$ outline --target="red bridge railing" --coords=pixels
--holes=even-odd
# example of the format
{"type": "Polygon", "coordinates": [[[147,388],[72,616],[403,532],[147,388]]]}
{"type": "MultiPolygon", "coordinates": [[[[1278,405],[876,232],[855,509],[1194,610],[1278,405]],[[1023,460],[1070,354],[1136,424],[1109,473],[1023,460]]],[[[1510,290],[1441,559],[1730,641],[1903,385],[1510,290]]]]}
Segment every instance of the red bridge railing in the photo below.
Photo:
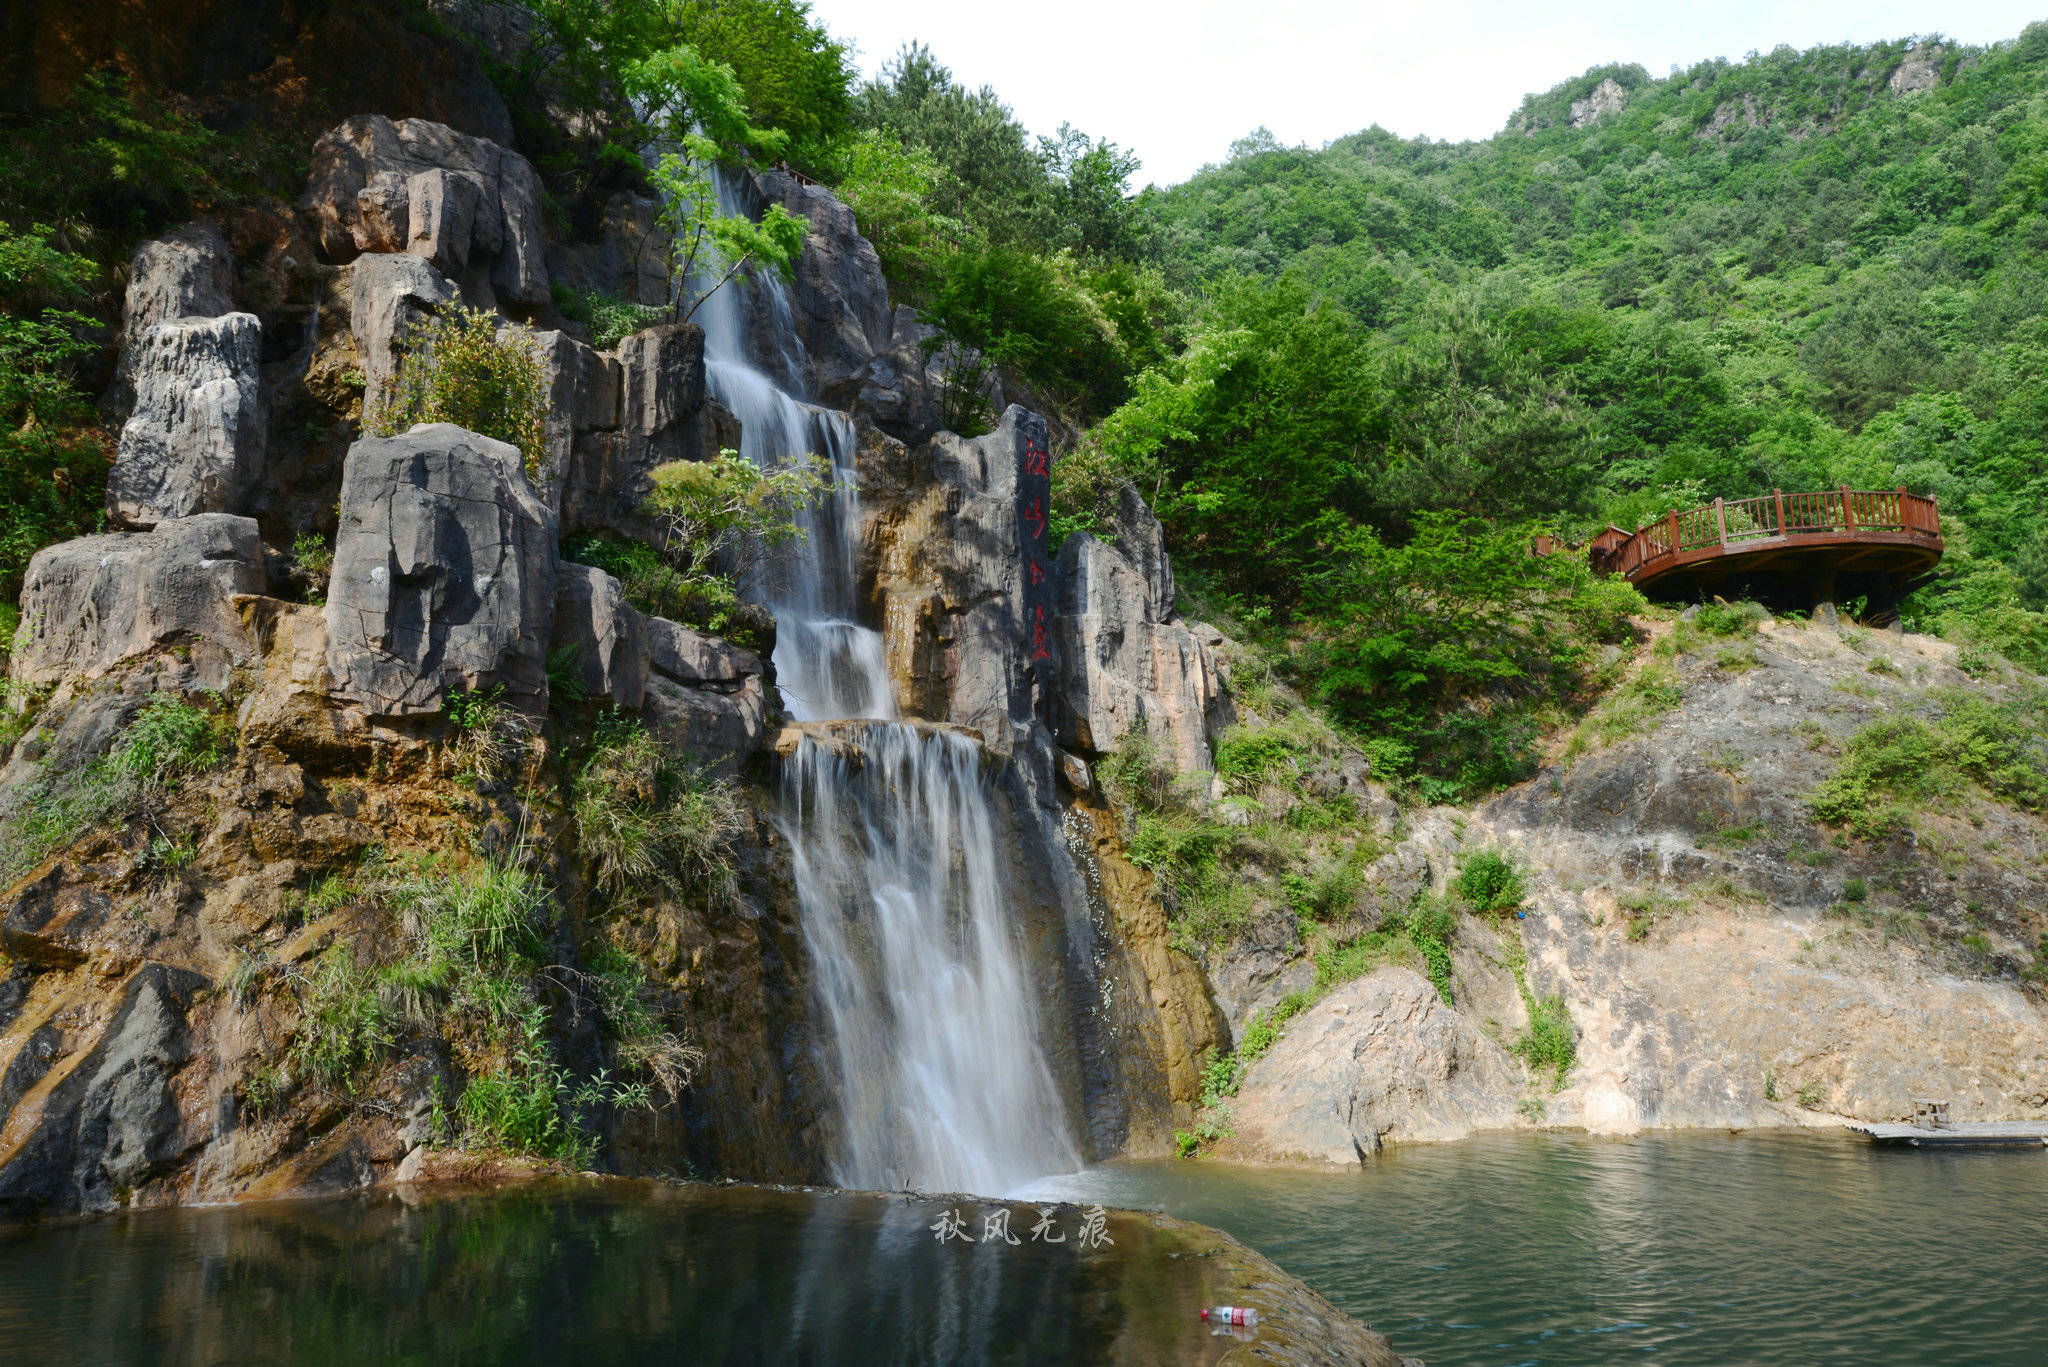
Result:
{"type": "Polygon", "coordinates": [[[1775,541],[1835,544],[1862,541],[1919,541],[1940,548],[1938,505],[1933,498],[1908,493],[1904,488],[1888,491],[1855,491],[1844,488],[1812,493],[1783,493],[1732,501],[1716,500],[1712,505],[1672,513],[1607,546],[1594,542],[1595,565],[1634,581],[1678,564],[1754,549],[1775,541]]]}

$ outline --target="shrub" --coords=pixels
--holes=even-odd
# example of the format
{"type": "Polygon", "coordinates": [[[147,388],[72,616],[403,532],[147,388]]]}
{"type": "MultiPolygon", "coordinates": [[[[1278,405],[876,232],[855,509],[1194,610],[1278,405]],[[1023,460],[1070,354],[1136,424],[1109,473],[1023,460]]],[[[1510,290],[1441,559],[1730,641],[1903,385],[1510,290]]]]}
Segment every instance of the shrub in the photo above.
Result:
{"type": "Polygon", "coordinates": [[[585,325],[595,348],[601,351],[613,350],[627,337],[664,321],[670,312],[666,306],[634,303],[603,292],[578,290],[557,281],[552,289],[556,304],[564,316],[585,325]]]}
{"type": "Polygon", "coordinates": [[[807,539],[799,515],[826,495],[828,487],[812,457],[789,452],[790,465],[767,472],[728,449],[711,460],[670,462],[651,471],[653,489],[640,510],[659,527],[659,559],[680,582],[675,591],[684,594],[730,594],[732,584],[753,584],[776,556],[807,539]]]}
{"type": "Polygon", "coordinates": [[[1547,1069],[1551,1072],[1553,1088],[1561,1088],[1576,1058],[1576,1047],[1572,1024],[1560,992],[1538,998],[1529,995],[1527,1002],[1529,1025],[1516,1046],[1516,1052],[1534,1069],[1547,1069]]]}
{"type": "Polygon", "coordinates": [[[1877,839],[1904,829],[1913,811],[1953,799],[1972,781],[1995,798],[2032,811],[2048,805],[2048,751],[2037,723],[2017,709],[1964,693],[1944,692],[1936,695],[1944,714],[1931,723],[1907,714],[1882,718],[1867,725],[1846,741],[1843,761],[1836,773],[1817,787],[1809,801],[1809,812],[1820,823],[1845,826],[1860,838],[1877,839]]]}
{"type": "Polygon", "coordinates": [[[365,414],[365,428],[374,436],[393,436],[421,423],[449,423],[517,447],[529,476],[538,477],[545,452],[546,388],[533,330],[522,324],[503,325],[489,312],[456,306],[415,326],[402,337],[405,348],[389,388],[374,412],[365,414]]]}
{"type": "Polygon", "coordinates": [[[19,594],[21,577],[31,556],[46,544],[94,531],[101,522],[108,454],[105,440],[92,428],[92,412],[75,378],[93,351],[94,321],[71,306],[85,303],[93,263],[56,246],[57,234],[45,224],[19,234],[0,222],[0,485],[8,494],[0,503],[0,600],[11,604],[19,594]]]}
{"type": "Polygon", "coordinates": [[[1484,914],[1511,911],[1519,907],[1525,896],[1524,878],[1518,866],[1498,850],[1484,849],[1469,852],[1460,858],[1458,875],[1454,885],[1460,896],[1473,911],[1484,914]]]}
{"type": "Polygon", "coordinates": [[[1701,605],[1693,615],[1693,625],[1700,631],[1710,635],[1728,638],[1744,637],[1754,632],[1758,625],[1770,618],[1769,612],[1753,601],[1728,602],[1717,600],[1711,603],[1701,605]]]}

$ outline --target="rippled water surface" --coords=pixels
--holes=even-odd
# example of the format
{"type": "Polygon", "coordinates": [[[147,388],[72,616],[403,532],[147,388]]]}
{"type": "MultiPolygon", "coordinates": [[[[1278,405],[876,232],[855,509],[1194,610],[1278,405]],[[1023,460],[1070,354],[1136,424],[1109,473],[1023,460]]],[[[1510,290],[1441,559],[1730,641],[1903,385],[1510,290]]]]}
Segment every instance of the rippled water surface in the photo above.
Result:
{"type": "Polygon", "coordinates": [[[1154,1207],[1234,1233],[1433,1367],[1473,1364],[1602,1364],[1646,1358],[1669,1364],[2048,1364],[2048,1151],[1892,1152],[1838,1135],[1662,1135],[1620,1141],[1556,1134],[1504,1136],[1394,1150],[1361,1173],[1309,1173],[1182,1162],[1110,1165],[1036,1188],[1123,1206],[1154,1207]]]}

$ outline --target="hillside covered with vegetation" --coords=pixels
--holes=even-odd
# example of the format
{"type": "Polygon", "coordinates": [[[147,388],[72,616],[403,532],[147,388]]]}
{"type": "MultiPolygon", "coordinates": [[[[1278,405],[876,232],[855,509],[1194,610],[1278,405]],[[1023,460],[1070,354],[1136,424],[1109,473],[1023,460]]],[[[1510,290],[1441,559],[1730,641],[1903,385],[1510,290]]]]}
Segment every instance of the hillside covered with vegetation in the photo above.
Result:
{"type": "MultiPolygon", "coordinates": [[[[895,295],[960,343],[953,426],[979,431],[987,369],[999,368],[1082,434],[1058,469],[1056,534],[1108,530],[1116,488],[1134,483],[1162,516],[1193,609],[1222,621],[1395,775],[1468,797],[1531,773],[1540,740],[1593,702],[1637,598],[1564,557],[1533,561],[1523,550],[1539,528],[1574,538],[1710,499],[1797,488],[1903,486],[1940,497],[1949,552],[1940,579],[1908,600],[1906,618],[2043,669],[2048,648],[2048,24],[1984,50],[1931,38],[1708,61],[1658,80],[1636,67],[1600,68],[1526,101],[1493,139],[1454,145],[1366,130],[1310,150],[1255,132],[1184,184],[1135,192],[1137,156],[1069,127],[1034,137],[991,89],[964,87],[929,49],[909,46],[868,80],[804,0],[614,5],[595,0],[510,0],[528,38],[507,53],[427,12],[366,2],[348,6],[423,41],[472,43],[545,182],[552,229],[568,242],[597,233],[614,194],[651,189],[640,156],[651,116],[631,98],[657,60],[693,109],[732,110],[731,126],[705,129],[736,163],[788,166],[834,187],[880,252],[895,295]]],[[[0,592],[11,601],[34,548],[94,528],[109,446],[90,402],[109,381],[122,269],[132,243],[194,213],[234,214],[303,181],[298,130],[350,112],[348,88],[301,82],[296,105],[165,88],[124,57],[0,128],[8,201],[0,210],[0,401],[7,408],[0,467],[21,495],[0,512],[0,592]]],[[[562,299],[573,317],[607,302],[562,299]]]]}

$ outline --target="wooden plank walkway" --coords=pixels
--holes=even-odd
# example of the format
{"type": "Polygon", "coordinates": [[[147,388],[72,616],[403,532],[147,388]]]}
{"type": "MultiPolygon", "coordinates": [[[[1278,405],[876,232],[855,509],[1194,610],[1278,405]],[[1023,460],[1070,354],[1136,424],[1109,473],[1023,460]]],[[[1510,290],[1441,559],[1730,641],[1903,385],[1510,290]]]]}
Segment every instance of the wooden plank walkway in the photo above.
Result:
{"type": "Polygon", "coordinates": [[[1873,1143],[1919,1147],[2048,1147],[2048,1120],[2020,1122],[1962,1122],[1931,1128],[1904,1123],[1852,1122],[1848,1128],[1865,1134],[1873,1143]]]}

